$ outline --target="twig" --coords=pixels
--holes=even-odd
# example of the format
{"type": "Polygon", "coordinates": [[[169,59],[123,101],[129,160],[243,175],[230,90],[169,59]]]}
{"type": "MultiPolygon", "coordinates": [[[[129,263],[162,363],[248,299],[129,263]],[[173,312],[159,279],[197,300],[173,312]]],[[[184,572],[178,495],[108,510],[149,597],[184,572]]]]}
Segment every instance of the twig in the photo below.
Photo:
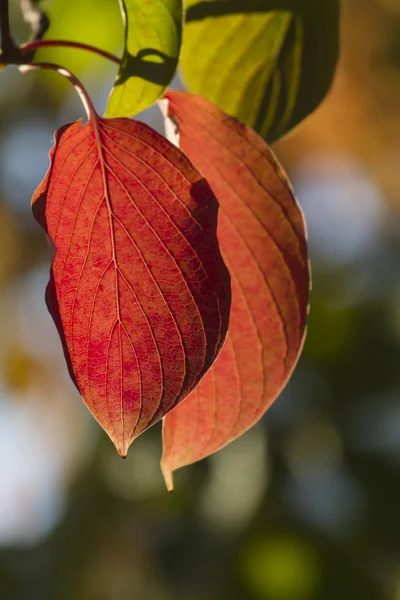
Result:
{"type": "Polygon", "coordinates": [[[38,41],[28,42],[21,45],[20,49],[23,54],[28,53],[40,48],[51,47],[67,47],[90,51],[91,52],[96,54],[117,64],[120,64],[120,59],[116,56],[110,53],[100,49],[84,43],[76,42],[65,40],[40,40],[38,41]]]}

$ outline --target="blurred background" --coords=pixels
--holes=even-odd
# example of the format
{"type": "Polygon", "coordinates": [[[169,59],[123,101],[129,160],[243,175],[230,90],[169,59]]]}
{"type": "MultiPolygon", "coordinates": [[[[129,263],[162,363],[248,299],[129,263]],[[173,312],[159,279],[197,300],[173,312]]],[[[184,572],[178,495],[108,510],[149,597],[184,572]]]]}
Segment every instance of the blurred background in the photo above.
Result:
{"type": "MultiPolygon", "coordinates": [[[[46,173],[54,129],[85,114],[71,86],[56,74],[21,74],[10,66],[0,76],[0,599],[11,600],[400,600],[400,4],[399,0],[343,0],[342,55],[332,92],[321,107],[274,148],[291,178],[307,219],[313,272],[312,308],[304,353],[288,387],[256,428],[211,458],[177,472],[175,493],[167,494],[159,468],[161,451],[160,426],[155,426],[135,442],[126,461],[122,461],[83,404],[68,377],[58,337],[43,300],[49,265],[44,235],[30,214],[30,197],[46,173]]],[[[78,39],[118,53],[122,31],[117,2],[106,0],[43,1],[52,24],[46,37],[78,39]]],[[[68,65],[86,83],[99,110],[103,109],[117,68],[78,50],[45,50],[36,56],[68,65]]],[[[22,42],[28,34],[14,5],[13,17],[16,36],[22,42]]],[[[161,119],[155,108],[142,115],[152,126],[161,128],[161,119]]]]}

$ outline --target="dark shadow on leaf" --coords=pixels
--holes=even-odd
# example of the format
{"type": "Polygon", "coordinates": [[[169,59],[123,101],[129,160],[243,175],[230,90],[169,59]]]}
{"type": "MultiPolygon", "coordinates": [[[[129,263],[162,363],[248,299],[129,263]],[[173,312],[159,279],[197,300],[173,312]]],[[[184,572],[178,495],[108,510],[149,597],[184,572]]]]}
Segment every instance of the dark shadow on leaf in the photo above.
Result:
{"type": "MultiPolygon", "coordinates": [[[[54,276],[51,263],[50,272],[50,278],[46,288],[45,299],[47,308],[52,317],[60,337],[67,366],[71,378],[76,387],[79,389],[73,369],[68,347],[66,341],[65,334],[60,314],[58,298],[54,280],[54,276]]],[[[48,237],[48,243],[50,250],[50,257],[53,263],[56,252],[56,248],[52,240],[48,235],[48,231],[46,215],[47,191],[47,187],[36,200],[32,208],[34,217],[45,231],[48,237]]],[[[53,167],[52,163],[50,174],[53,167]]],[[[47,180],[50,181],[50,175],[47,180]]]]}
{"type": "Polygon", "coordinates": [[[302,16],[313,11],[315,9],[320,9],[320,0],[221,0],[203,1],[189,7],[186,14],[186,22],[197,21],[211,17],[258,12],[267,12],[275,10],[280,11],[289,11],[296,15],[302,16]]]}
{"type": "Polygon", "coordinates": [[[116,81],[116,86],[124,84],[130,77],[138,77],[155,84],[166,86],[169,84],[176,70],[178,61],[178,57],[171,57],[158,50],[149,48],[141,49],[136,56],[128,53],[124,56],[120,72],[116,81]],[[157,62],[153,59],[156,58],[157,62]]]}
{"type": "Polygon", "coordinates": [[[64,133],[72,124],[70,123],[62,126],[56,131],[54,145],[50,152],[50,166],[43,183],[40,194],[35,200],[32,206],[32,210],[34,218],[44,230],[48,239],[48,244],[50,252],[51,263],[50,270],[50,278],[46,288],[45,299],[47,308],[52,317],[59,334],[61,341],[68,370],[71,378],[76,387],[79,389],[73,370],[60,313],[58,300],[52,267],[56,253],[56,247],[48,232],[47,215],[46,211],[48,190],[53,171],[54,165],[52,158],[58,143],[64,133]]]}

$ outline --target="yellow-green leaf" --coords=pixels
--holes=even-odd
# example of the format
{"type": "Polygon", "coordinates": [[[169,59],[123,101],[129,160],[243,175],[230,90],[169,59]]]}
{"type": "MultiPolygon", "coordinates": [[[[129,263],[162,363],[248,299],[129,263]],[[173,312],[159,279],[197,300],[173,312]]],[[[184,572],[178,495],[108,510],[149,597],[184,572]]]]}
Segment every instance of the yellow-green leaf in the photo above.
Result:
{"type": "Polygon", "coordinates": [[[187,16],[180,64],[185,82],[189,90],[205,97],[226,111],[252,127],[270,142],[281,136],[297,124],[318,106],[330,88],[338,54],[339,0],[186,0],[187,16]]]}
{"type": "Polygon", "coordinates": [[[120,68],[113,88],[111,92],[106,111],[106,117],[129,117],[148,107],[158,99],[171,81],[177,67],[182,37],[182,0],[121,0],[121,5],[125,26],[125,46],[120,68]]]}

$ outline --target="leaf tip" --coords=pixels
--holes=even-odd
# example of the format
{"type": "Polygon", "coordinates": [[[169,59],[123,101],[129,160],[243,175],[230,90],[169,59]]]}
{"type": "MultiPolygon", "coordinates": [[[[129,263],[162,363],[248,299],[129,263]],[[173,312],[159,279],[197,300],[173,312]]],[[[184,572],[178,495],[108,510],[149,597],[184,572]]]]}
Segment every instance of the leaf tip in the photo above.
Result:
{"type": "Polygon", "coordinates": [[[110,436],[113,443],[117,451],[121,458],[126,459],[128,454],[129,444],[127,444],[123,441],[117,439],[117,440],[110,436]]]}
{"type": "Polygon", "coordinates": [[[161,462],[161,469],[164,479],[168,492],[172,492],[174,491],[173,470],[168,466],[165,463],[161,462]]]}

